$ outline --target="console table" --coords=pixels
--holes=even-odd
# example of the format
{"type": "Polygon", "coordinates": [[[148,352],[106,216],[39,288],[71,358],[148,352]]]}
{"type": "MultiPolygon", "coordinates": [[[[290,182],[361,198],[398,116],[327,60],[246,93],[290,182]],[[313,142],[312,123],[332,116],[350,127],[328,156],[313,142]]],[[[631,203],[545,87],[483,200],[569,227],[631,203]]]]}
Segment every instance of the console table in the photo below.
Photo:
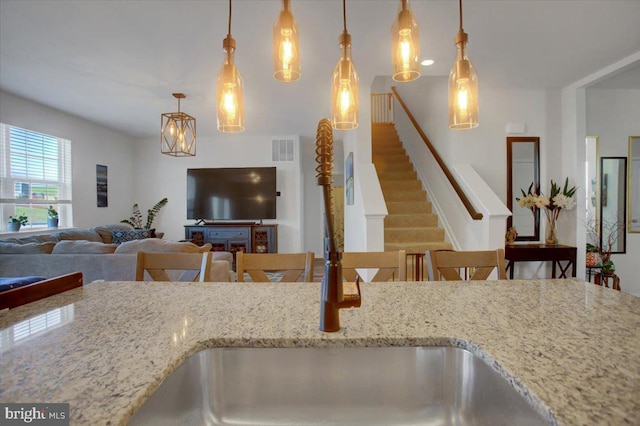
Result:
{"type": "Polygon", "coordinates": [[[515,262],[539,261],[553,261],[552,272],[552,278],[557,278],[557,273],[556,268],[558,267],[560,271],[559,278],[567,278],[567,273],[571,266],[571,276],[576,277],[576,263],[577,247],[561,245],[551,245],[535,243],[529,244],[517,244],[505,246],[505,260],[508,261],[506,267],[510,279],[514,279],[514,266],[515,262]],[[561,262],[565,262],[564,266],[561,262]]]}
{"type": "Polygon", "coordinates": [[[208,243],[212,243],[212,251],[227,251],[232,253],[234,257],[233,266],[235,270],[235,252],[240,251],[248,253],[277,253],[277,224],[233,223],[215,223],[213,224],[191,225],[185,225],[185,238],[200,246],[208,243]]]}

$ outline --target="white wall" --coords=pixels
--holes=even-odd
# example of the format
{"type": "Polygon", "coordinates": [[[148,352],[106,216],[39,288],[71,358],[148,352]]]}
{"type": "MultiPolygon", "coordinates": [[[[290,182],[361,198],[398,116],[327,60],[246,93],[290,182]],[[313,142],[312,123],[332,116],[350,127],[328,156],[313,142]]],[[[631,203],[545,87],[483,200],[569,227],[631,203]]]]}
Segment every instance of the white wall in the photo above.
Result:
{"type": "MultiPolygon", "coordinates": [[[[586,120],[587,134],[599,137],[599,154],[603,157],[628,157],[628,136],[640,135],[640,90],[619,90],[586,88],[586,120]]],[[[622,290],[629,293],[640,295],[640,281],[636,278],[637,263],[640,258],[640,233],[627,233],[626,254],[615,254],[611,256],[616,268],[616,274],[620,277],[622,290]]]]}
{"type": "Polygon", "coordinates": [[[186,220],[186,169],[191,168],[222,167],[254,167],[277,166],[277,189],[282,194],[277,200],[277,218],[263,223],[278,223],[278,252],[301,252],[303,245],[303,224],[302,217],[303,185],[300,167],[300,153],[297,136],[256,136],[240,134],[221,134],[215,137],[203,137],[197,139],[197,153],[196,157],[178,158],[161,154],[159,138],[135,140],[135,155],[134,188],[135,200],[139,203],[141,210],[145,211],[165,196],[169,202],[161,211],[154,223],[155,228],[165,233],[165,238],[176,240],[185,238],[184,225],[194,223],[186,220]],[[272,162],[272,138],[293,138],[296,142],[295,162],[272,162]]]}
{"type": "Polygon", "coordinates": [[[38,132],[70,140],[72,145],[73,203],[73,226],[83,228],[114,223],[130,216],[133,202],[133,150],[130,137],[63,112],[5,92],[0,92],[0,122],[38,132]],[[98,208],[96,189],[96,164],[108,165],[108,207],[98,208]]]}

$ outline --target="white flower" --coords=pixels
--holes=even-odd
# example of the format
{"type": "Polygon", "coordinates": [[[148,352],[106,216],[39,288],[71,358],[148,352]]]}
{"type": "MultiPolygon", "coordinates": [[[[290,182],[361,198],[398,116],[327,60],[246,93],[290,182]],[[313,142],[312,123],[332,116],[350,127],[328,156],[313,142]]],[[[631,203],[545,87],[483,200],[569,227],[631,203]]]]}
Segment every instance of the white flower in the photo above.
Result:
{"type": "Polygon", "coordinates": [[[541,209],[549,205],[551,203],[550,202],[549,198],[542,194],[536,197],[535,198],[535,205],[536,207],[541,209]]]}
{"type": "Polygon", "coordinates": [[[562,209],[571,210],[574,206],[575,208],[576,203],[574,199],[566,196],[563,194],[558,194],[553,198],[553,202],[555,206],[562,209]]]}

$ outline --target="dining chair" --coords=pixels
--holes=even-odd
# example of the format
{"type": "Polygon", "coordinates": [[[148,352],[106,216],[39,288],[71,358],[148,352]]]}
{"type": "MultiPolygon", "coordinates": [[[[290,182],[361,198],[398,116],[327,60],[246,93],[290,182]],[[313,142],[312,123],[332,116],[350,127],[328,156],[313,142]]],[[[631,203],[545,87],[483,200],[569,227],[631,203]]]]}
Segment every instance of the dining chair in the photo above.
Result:
{"type": "Polygon", "coordinates": [[[7,290],[0,293],[0,310],[5,309],[11,309],[29,303],[82,286],[83,284],[83,276],[82,272],[75,272],[63,275],[39,281],[29,284],[7,290]]]}
{"type": "Polygon", "coordinates": [[[314,252],[300,253],[245,253],[239,250],[236,254],[237,282],[245,282],[245,272],[250,277],[253,282],[311,282],[313,278],[314,256],[314,252]]]}
{"type": "Polygon", "coordinates": [[[506,279],[506,274],[504,254],[504,249],[496,249],[498,250],[478,251],[461,251],[445,250],[427,251],[425,256],[427,264],[429,281],[434,281],[445,280],[449,281],[472,280],[486,280],[495,268],[497,272],[498,279],[506,279]]]}
{"type": "Polygon", "coordinates": [[[212,269],[214,265],[212,262],[213,253],[209,251],[202,253],[196,253],[138,252],[136,266],[136,281],[145,281],[145,271],[153,281],[170,281],[189,282],[193,281],[204,282],[208,282],[212,281],[212,269]]]}
{"type": "Polygon", "coordinates": [[[380,281],[406,281],[407,277],[406,262],[406,250],[398,250],[396,251],[374,252],[343,252],[341,261],[343,278],[349,282],[354,282],[357,276],[360,276],[361,281],[379,282],[380,281]],[[373,278],[366,280],[358,273],[357,269],[378,269],[373,278]]]}

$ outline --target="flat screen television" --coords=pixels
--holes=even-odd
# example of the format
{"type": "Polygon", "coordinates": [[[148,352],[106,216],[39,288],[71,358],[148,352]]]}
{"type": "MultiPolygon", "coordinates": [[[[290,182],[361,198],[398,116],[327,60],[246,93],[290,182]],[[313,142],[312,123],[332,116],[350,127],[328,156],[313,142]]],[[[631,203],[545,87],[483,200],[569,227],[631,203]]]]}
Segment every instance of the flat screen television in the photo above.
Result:
{"type": "Polygon", "coordinates": [[[276,219],[276,167],[248,167],[246,168],[209,168],[187,169],[187,219],[211,221],[224,220],[250,220],[276,219]]]}

